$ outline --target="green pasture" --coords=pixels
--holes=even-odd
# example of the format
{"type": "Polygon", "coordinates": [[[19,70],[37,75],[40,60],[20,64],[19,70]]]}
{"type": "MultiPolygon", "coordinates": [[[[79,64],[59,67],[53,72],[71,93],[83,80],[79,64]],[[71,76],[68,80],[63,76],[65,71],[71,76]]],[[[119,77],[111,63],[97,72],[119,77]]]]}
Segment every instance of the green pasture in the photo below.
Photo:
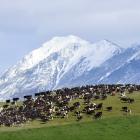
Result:
{"type": "MultiPolygon", "coordinates": [[[[42,139],[51,140],[93,140],[91,139],[100,140],[128,140],[139,139],[140,137],[140,94],[139,92],[135,92],[131,94],[127,94],[127,97],[128,96],[135,99],[135,102],[131,104],[127,103],[122,103],[119,98],[119,95],[114,96],[110,96],[105,100],[100,100],[94,101],[92,102],[99,103],[103,102],[103,116],[100,120],[95,120],[92,115],[89,115],[83,114],[83,119],[80,121],[76,121],[76,117],[75,117],[73,112],[69,113],[69,117],[64,119],[58,118],[54,118],[54,120],[44,123],[39,120],[37,120],[31,121],[26,123],[21,126],[7,127],[0,127],[0,140],[34,140],[44,140],[42,139]],[[126,106],[132,110],[132,114],[125,113],[121,111],[122,106],[126,106]],[[106,107],[107,107],[112,105],[113,109],[111,112],[106,111],[106,107]]],[[[84,106],[83,101],[82,99],[78,99],[71,102],[70,101],[70,105],[77,101],[80,101],[81,105],[82,106],[78,109],[81,110],[84,106]]],[[[4,103],[0,103],[1,107],[4,103]]]]}

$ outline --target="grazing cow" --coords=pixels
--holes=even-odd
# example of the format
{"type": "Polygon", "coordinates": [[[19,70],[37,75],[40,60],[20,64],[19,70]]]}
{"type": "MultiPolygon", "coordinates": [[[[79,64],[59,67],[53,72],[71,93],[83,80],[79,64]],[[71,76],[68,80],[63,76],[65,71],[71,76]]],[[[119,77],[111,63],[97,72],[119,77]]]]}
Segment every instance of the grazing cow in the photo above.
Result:
{"type": "Polygon", "coordinates": [[[124,102],[128,102],[129,98],[125,97],[121,97],[120,100],[124,102]]]}
{"type": "Polygon", "coordinates": [[[96,100],[101,98],[99,97],[101,96],[97,95],[93,97],[96,99],[96,100]]]}
{"type": "Polygon", "coordinates": [[[134,89],[135,88],[131,86],[131,87],[128,88],[128,92],[131,93],[133,93],[134,89]]]}
{"type": "Polygon", "coordinates": [[[45,115],[43,115],[40,117],[43,122],[45,122],[49,121],[49,117],[45,115]]]}
{"type": "Polygon", "coordinates": [[[112,111],[112,106],[108,106],[110,107],[106,107],[107,111],[112,111]]]}
{"type": "Polygon", "coordinates": [[[126,93],[124,92],[123,92],[120,94],[122,95],[120,96],[125,98],[126,97],[126,93]]]}
{"type": "Polygon", "coordinates": [[[97,112],[94,116],[95,119],[101,118],[102,116],[102,112],[97,112]]]}
{"type": "Polygon", "coordinates": [[[128,110],[128,107],[124,106],[126,107],[122,107],[122,111],[124,111],[128,110]]]}
{"type": "Polygon", "coordinates": [[[71,111],[75,110],[75,106],[70,106],[69,109],[69,111],[73,112],[71,111]]]}
{"type": "MultiPolygon", "coordinates": [[[[129,113],[131,115],[132,112],[130,108],[129,110],[128,107],[122,107],[122,111],[126,112],[125,113],[129,113]]],[[[128,114],[124,114],[126,115],[128,114]]]]}
{"type": "Polygon", "coordinates": [[[13,101],[16,102],[20,99],[18,98],[13,98],[13,101]]]}
{"type": "Polygon", "coordinates": [[[134,99],[129,98],[128,102],[131,103],[135,102],[134,101],[134,99]]]}
{"type": "Polygon", "coordinates": [[[132,112],[131,109],[128,109],[127,112],[128,113],[131,115],[132,112]]]}
{"type": "Polygon", "coordinates": [[[40,93],[35,93],[35,97],[36,97],[40,96],[40,93]]]}
{"type": "Polygon", "coordinates": [[[80,107],[80,103],[79,102],[75,102],[73,105],[75,108],[80,107]]]}
{"type": "Polygon", "coordinates": [[[102,95],[101,98],[103,100],[107,99],[107,95],[102,95]]]}
{"type": "Polygon", "coordinates": [[[28,95],[23,97],[25,98],[23,99],[31,100],[32,99],[32,95],[28,95]]]}
{"type": "Polygon", "coordinates": [[[6,103],[10,103],[10,100],[6,100],[6,103]]]}
{"type": "Polygon", "coordinates": [[[81,120],[83,117],[82,115],[78,115],[77,117],[77,121],[81,120]]]}
{"type": "Polygon", "coordinates": [[[77,121],[81,120],[83,117],[81,113],[81,111],[76,111],[75,113],[77,117],[77,121]]]}
{"type": "Polygon", "coordinates": [[[64,117],[68,118],[68,111],[61,111],[61,118],[66,118],[64,117]]]}
{"type": "Polygon", "coordinates": [[[103,108],[103,103],[100,103],[96,105],[96,110],[99,110],[103,108]]]}
{"type": "Polygon", "coordinates": [[[3,105],[3,108],[8,108],[10,106],[6,104],[7,105],[3,105]]]}
{"type": "Polygon", "coordinates": [[[134,102],[134,99],[133,99],[126,97],[121,97],[121,99],[120,100],[125,102],[132,103],[134,102]]]}

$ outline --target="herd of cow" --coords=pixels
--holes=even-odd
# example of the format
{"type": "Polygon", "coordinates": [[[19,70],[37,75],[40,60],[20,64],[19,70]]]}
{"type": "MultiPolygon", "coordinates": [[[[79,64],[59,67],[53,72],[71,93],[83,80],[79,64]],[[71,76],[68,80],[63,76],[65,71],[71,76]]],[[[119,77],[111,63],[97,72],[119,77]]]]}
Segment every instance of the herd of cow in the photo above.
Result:
{"type": "MultiPolygon", "coordinates": [[[[62,118],[69,117],[69,113],[72,112],[75,114],[75,118],[77,121],[82,119],[83,118],[83,114],[87,114],[91,115],[96,119],[101,118],[102,116],[102,112],[103,104],[102,102],[98,104],[94,103],[94,100],[106,100],[110,95],[113,96],[116,94],[120,94],[120,100],[123,102],[133,103],[135,100],[126,96],[125,93],[126,89],[130,94],[134,91],[140,91],[140,85],[133,85],[127,84],[129,85],[90,85],[79,87],[69,88],[65,88],[52,91],[49,91],[37,93],[34,96],[30,95],[24,96],[24,101],[19,101],[19,98],[14,98],[11,100],[6,100],[5,104],[4,105],[0,107],[0,126],[18,126],[29,121],[36,119],[38,119],[44,122],[46,122],[55,118],[62,118]],[[84,105],[80,105],[82,103],[75,100],[78,99],[82,99],[84,105]],[[83,109],[79,107],[84,106],[83,109]],[[75,102],[72,103],[72,101],[75,101],[75,102]]],[[[131,111],[127,106],[123,106],[122,111],[131,113],[131,111]]],[[[112,106],[105,107],[107,111],[112,111],[112,106]]]]}

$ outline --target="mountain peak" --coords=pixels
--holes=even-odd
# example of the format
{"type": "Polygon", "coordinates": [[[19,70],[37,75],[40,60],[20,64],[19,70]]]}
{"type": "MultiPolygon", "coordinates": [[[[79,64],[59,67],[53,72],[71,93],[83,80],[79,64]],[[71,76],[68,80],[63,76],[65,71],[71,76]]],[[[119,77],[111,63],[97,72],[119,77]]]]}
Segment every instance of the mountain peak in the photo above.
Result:
{"type": "Polygon", "coordinates": [[[79,37],[74,35],[69,35],[67,36],[58,36],[54,37],[49,41],[64,41],[68,40],[73,41],[79,41],[84,40],[79,37]]]}
{"type": "MultiPolygon", "coordinates": [[[[74,51],[80,48],[81,48],[82,51],[80,52],[79,50],[79,53],[83,53],[78,55],[82,56],[81,55],[84,53],[84,54],[89,52],[90,49],[93,49],[93,51],[100,49],[100,51],[106,51],[111,49],[113,53],[114,52],[120,50],[120,49],[117,45],[106,39],[99,41],[96,43],[92,44],[89,42],[80,38],[80,37],[73,35],[70,35],[66,36],[58,36],[54,37],[50,40],[45,43],[39,48],[34,50],[28,54],[20,61],[19,61],[18,65],[18,69],[22,70],[23,71],[27,69],[29,69],[33,67],[39,63],[41,61],[45,59],[53,53],[60,52],[62,50],[64,50],[65,52],[63,53],[66,53],[66,48],[67,49],[67,53],[69,53],[68,50],[74,51]],[[84,52],[85,50],[87,52],[84,52]]],[[[88,54],[87,55],[88,57],[88,54]]]]}
{"type": "Polygon", "coordinates": [[[70,35],[63,37],[55,37],[45,43],[39,48],[31,52],[27,55],[18,63],[9,69],[0,77],[0,85],[1,95],[0,99],[6,99],[7,97],[11,98],[16,96],[21,97],[25,94],[37,92],[43,90],[50,90],[58,87],[61,81],[67,74],[71,77],[64,82],[71,80],[86,73],[90,72],[90,71],[100,67],[104,63],[120,52],[117,45],[114,44],[107,40],[103,40],[96,43],[91,43],[80,38],[76,36],[70,35]]]}
{"type": "Polygon", "coordinates": [[[51,48],[56,49],[60,49],[66,47],[70,44],[79,44],[77,43],[82,44],[88,44],[89,42],[85,40],[80,38],[80,37],[72,35],[67,35],[69,36],[58,36],[54,37],[50,40],[43,44],[43,47],[46,48],[53,49],[51,48]]]}

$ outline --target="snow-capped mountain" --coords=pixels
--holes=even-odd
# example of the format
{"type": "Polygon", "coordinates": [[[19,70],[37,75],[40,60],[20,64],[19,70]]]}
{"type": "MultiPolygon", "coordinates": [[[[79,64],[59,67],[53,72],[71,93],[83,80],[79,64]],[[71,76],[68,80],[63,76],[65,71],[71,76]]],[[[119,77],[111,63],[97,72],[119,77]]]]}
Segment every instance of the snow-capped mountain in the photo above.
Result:
{"type": "Polygon", "coordinates": [[[0,100],[16,97],[22,97],[28,94],[33,94],[40,91],[49,90],[65,87],[78,86],[87,84],[108,83],[128,83],[126,82],[134,83],[132,82],[139,83],[140,79],[139,73],[140,65],[139,58],[140,60],[140,47],[134,47],[125,49],[109,41],[105,40],[100,41],[95,43],[91,43],[80,38],[75,36],[67,36],[65,37],[56,37],[49,41],[45,43],[39,48],[33,51],[27,55],[20,61],[15,65],[7,70],[0,78],[0,100]]]}

